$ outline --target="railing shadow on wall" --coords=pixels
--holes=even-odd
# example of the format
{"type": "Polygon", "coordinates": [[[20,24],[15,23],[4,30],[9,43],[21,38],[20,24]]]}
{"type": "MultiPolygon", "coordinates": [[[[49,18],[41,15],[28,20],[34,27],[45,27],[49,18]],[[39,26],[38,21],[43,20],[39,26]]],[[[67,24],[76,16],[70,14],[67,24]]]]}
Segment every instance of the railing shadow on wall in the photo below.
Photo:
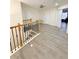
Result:
{"type": "Polygon", "coordinates": [[[25,45],[26,40],[28,40],[35,35],[40,32],[40,24],[39,21],[31,22],[26,24],[20,24],[19,22],[18,25],[10,27],[10,52],[13,53],[18,50],[16,50],[22,47],[25,45]],[[26,35],[26,32],[28,32],[32,34],[32,36],[30,34],[29,35],[26,35]],[[25,29],[28,29],[28,30],[24,31],[25,29]],[[34,29],[37,29],[36,31],[34,29]],[[35,25],[33,25],[35,23],[35,25]],[[28,26],[30,24],[30,26],[28,26]],[[28,26],[27,28],[26,26],[28,26]],[[30,27],[30,29],[28,29],[30,27]],[[36,27],[35,27],[36,26],[36,27]],[[35,34],[34,34],[35,33],[35,34]],[[29,38],[28,37],[29,37],[29,38]],[[28,39],[27,38],[28,38],[28,39]]]}

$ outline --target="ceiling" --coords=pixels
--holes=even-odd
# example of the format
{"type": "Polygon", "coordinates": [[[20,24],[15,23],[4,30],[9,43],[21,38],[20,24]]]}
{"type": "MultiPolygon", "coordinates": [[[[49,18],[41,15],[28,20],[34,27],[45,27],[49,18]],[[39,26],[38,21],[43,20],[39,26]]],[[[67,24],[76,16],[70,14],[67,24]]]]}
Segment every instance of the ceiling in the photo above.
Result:
{"type": "Polygon", "coordinates": [[[68,3],[68,0],[21,0],[21,2],[26,4],[32,7],[36,8],[40,8],[40,5],[44,5],[45,7],[43,8],[45,8],[57,7],[56,4],[57,2],[59,7],[60,6],[68,3]]]}

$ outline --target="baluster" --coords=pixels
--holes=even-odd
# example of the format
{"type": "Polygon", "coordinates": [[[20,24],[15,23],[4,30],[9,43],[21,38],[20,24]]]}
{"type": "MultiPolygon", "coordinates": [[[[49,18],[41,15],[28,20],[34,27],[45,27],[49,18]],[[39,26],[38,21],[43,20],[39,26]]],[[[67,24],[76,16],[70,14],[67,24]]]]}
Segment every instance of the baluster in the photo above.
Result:
{"type": "Polygon", "coordinates": [[[10,39],[10,49],[13,54],[12,48],[11,39],[10,37],[10,39]]]}
{"type": "Polygon", "coordinates": [[[20,41],[20,46],[22,46],[22,43],[21,32],[20,24],[18,24],[19,33],[20,41]]]}
{"type": "Polygon", "coordinates": [[[27,34],[27,41],[30,37],[29,36],[29,24],[26,25],[28,25],[27,29],[28,27],[27,34]]]}
{"type": "Polygon", "coordinates": [[[26,23],[27,27],[24,27],[27,29],[25,33],[26,37],[26,40],[30,39],[29,38],[29,32],[28,34],[29,30],[28,32],[29,27],[28,29],[28,23],[27,25],[26,23]]]}
{"type": "Polygon", "coordinates": [[[40,29],[40,25],[39,20],[36,21],[37,26],[37,30],[39,33],[40,29]]]}
{"type": "Polygon", "coordinates": [[[16,48],[14,36],[13,29],[10,30],[12,30],[12,34],[13,40],[15,50],[16,52],[16,48]]]}
{"type": "Polygon", "coordinates": [[[40,20],[38,20],[38,28],[39,30],[38,31],[40,32],[40,20]]]}
{"type": "Polygon", "coordinates": [[[22,28],[22,32],[23,40],[23,45],[24,43],[24,25],[22,28]]]}
{"type": "Polygon", "coordinates": [[[19,49],[19,44],[18,37],[17,28],[15,27],[15,28],[16,35],[17,45],[19,49]]]}

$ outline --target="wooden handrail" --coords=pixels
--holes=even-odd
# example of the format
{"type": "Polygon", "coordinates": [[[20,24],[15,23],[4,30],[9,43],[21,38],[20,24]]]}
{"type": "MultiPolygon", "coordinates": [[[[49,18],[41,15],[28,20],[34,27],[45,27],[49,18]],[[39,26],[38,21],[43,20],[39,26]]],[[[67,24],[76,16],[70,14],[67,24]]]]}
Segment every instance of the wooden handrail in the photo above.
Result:
{"type": "Polygon", "coordinates": [[[10,29],[21,26],[24,26],[24,24],[20,24],[16,26],[11,26],[10,29]]]}

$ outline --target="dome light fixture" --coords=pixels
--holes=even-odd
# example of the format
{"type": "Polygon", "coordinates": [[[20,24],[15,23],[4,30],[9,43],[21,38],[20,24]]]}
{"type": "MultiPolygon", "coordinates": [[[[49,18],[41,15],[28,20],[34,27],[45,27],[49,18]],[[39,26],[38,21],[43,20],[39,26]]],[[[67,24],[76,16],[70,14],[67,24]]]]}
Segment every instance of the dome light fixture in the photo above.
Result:
{"type": "Polygon", "coordinates": [[[56,2],[55,5],[56,6],[60,5],[56,2]]]}
{"type": "Polygon", "coordinates": [[[40,8],[44,8],[46,5],[44,4],[46,4],[44,0],[40,6],[40,8]]]}
{"type": "Polygon", "coordinates": [[[42,4],[41,6],[40,4],[40,8],[44,8],[46,6],[42,4]]]}

